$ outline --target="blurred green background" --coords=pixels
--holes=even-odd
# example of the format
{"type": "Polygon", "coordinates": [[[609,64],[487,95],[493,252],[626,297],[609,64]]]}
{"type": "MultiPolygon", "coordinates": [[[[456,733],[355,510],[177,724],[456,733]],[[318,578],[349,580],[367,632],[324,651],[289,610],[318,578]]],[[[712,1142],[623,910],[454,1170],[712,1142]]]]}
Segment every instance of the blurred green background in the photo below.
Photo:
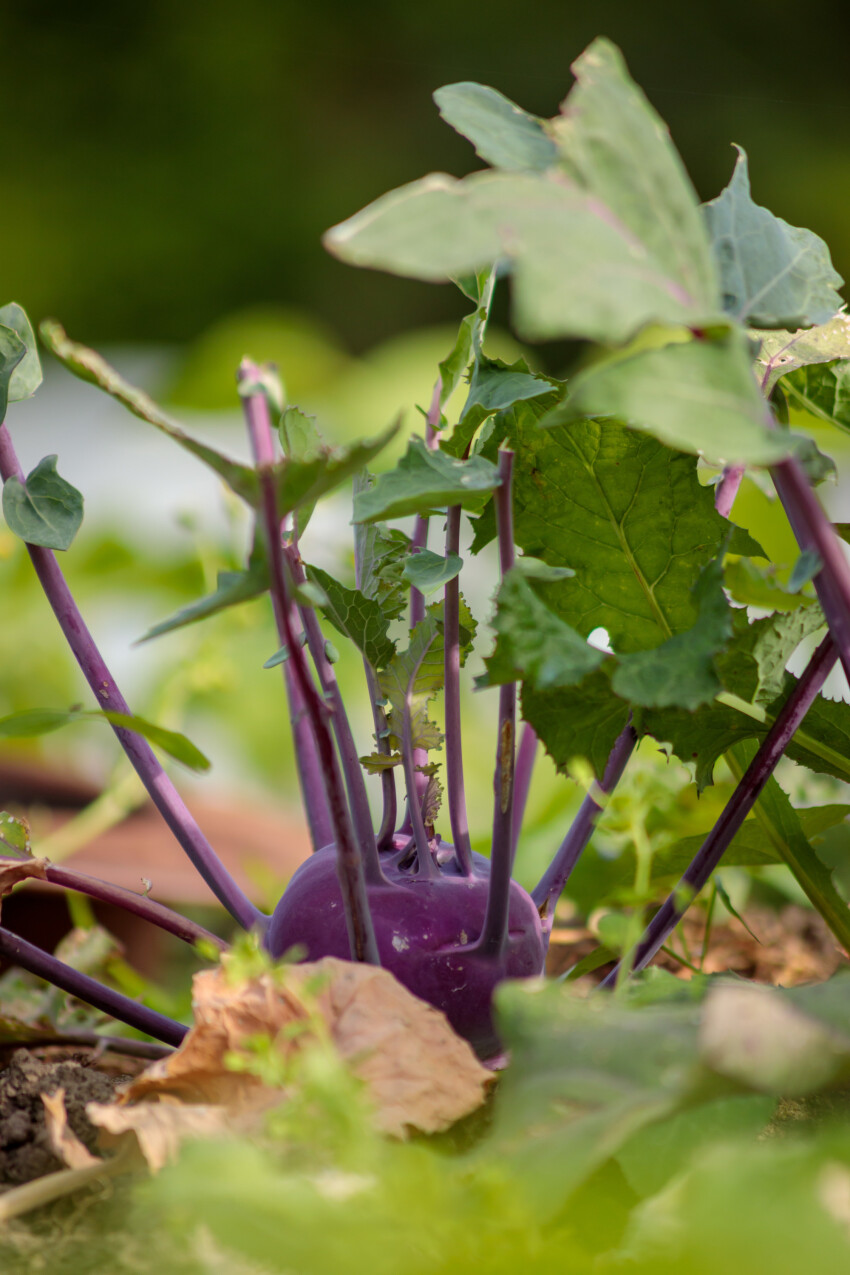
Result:
{"type": "MultiPolygon", "coordinates": [[[[238,436],[233,375],[242,354],[279,359],[292,400],[317,413],[331,439],[376,432],[404,408],[408,425],[416,421],[466,304],[455,290],[359,271],[338,263],[321,248],[321,233],[388,189],[439,168],[459,175],[480,165],[470,146],[442,123],[430,95],[441,84],[468,78],[491,84],[533,112],[552,116],[571,85],[570,63],[598,33],[621,45],[633,74],[667,122],[702,198],[712,198],[730,178],[736,141],[748,150],[755,198],[792,223],[812,227],[829,242],[838,271],[850,275],[847,7],[829,0],[808,16],[797,5],[727,0],[687,12],[680,4],[541,0],[525,7],[496,0],[485,8],[444,0],[360,4],[146,0],[136,6],[34,0],[0,6],[6,120],[0,232],[4,246],[2,298],[21,301],[35,320],[55,314],[74,337],[106,349],[119,366],[169,402],[197,434],[238,436]]],[[[108,465],[104,435],[85,432],[98,395],[48,368],[48,383],[32,403],[40,428],[25,432],[27,403],[9,417],[22,451],[59,451],[61,471],[85,490],[89,519],[66,562],[72,584],[137,710],[184,729],[212,756],[218,783],[294,800],[294,774],[279,675],[259,668],[278,645],[264,601],[135,651],[130,642],[151,624],[213,586],[217,570],[236,568],[247,528],[217,493],[218,532],[193,509],[188,487],[147,513],[144,501],[178,468],[171,444],[155,437],[147,460],[130,451],[146,427],[116,412],[105,425],[122,439],[108,465]]],[[[0,590],[15,601],[14,621],[1,635],[0,712],[87,699],[88,693],[58,638],[19,544],[0,535],[0,590]]],[[[533,792],[529,880],[556,844],[578,795],[542,767],[533,792]]],[[[479,845],[487,846],[493,704],[480,695],[469,703],[468,726],[482,745],[467,749],[473,826],[479,845]]],[[[114,759],[106,733],[80,727],[25,747],[56,762],[67,756],[91,776],[106,778],[114,759]]],[[[746,487],[736,513],[783,563],[796,555],[783,517],[755,488],[746,487]]],[[[346,570],[348,506],[343,497],[311,529],[307,552],[325,566],[346,570]]],[[[356,657],[345,651],[339,675],[352,686],[354,719],[367,710],[356,657]]],[[[547,346],[532,359],[560,372],[570,351],[547,346]]],[[[506,332],[494,332],[488,350],[512,358],[517,348],[506,332]]],[[[482,615],[489,585],[486,571],[477,584],[482,615]]],[[[506,323],[506,298],[500,297],[495,320],[506,323]]]]}

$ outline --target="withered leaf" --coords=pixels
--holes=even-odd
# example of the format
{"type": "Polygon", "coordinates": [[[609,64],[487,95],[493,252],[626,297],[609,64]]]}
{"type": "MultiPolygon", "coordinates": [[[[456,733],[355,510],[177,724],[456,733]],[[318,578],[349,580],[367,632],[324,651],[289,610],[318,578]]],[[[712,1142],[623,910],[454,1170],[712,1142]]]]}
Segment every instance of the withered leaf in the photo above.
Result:
{"type": "Polygon", "coordinates": [[[233,1123],[226,1109],[222,1106],[186,1104],[164,1095],[161,1100],[132,1105],[88,1103],[85,1111],[91,1123],[102,1130],[102,1140],[106,1145],[123,1144],[129,1138],[134,1139],[151,1172],[156,1173],[166,1164],[175,1161],[182,1139],[220,1136],[234,1129],[233,1123]]]}
{"type": "Polygon", "coordinates": [[[66,1167],[73,1169],[81,1169],[101,1163],[98,1157],[93,1155],[72,1130],[69,1124],[65,1102],[65,1089],[59,1086],[52,1094],[42,1093],[41,1097],[45,1110],[45,1122],[49,1143],[54,1153],[66,1167]]]}

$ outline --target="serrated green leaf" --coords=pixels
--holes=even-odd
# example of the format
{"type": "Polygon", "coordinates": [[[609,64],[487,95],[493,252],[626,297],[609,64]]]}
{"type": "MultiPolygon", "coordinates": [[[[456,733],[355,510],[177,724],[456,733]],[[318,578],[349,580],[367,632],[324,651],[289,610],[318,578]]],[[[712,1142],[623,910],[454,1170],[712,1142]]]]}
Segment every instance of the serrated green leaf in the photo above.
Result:
{"type": "Polygon", "coordinates": [[[824,324],[794,332],[782,330],[752,330],[750,335],[760,342],[756,365],[763,391],[769,394],[780,377],[808,366],[850,359],[850,317],[843,311],[824,324]]]}
{"type": "MultiPolygon", "coordinates": [[[[540,595],[561,618],[585,637],[599,625],[607,630],[612,648],[619,653],[654,648],[675,634],[692,629],[698,615],[691,591],[702,568],[720,552],[732,525],[715,512],[712,490],[699,484],[696,458],[669,449],[655,440],[612,422],[582,422],[545,431],[537,429],[533,404],[519,404],[506,428],[505,439],[519,454],[514,476],[515,540],[524,552],[553,565],[573,568],[574,578],[540,588],[540,595]]],[[[735,528],[729,546],[731,552],[763,555],[763,550],[745,533],[735,528]]]]}
{"type": "Polygon", "coordinates": [[[26,543],[56,550],[68,550],[83,520],[83,498],[80,492],[58,474],[56,469],[57,455],[51,455],[42,459],[26,478],[25,485],[15,475],[8,478],[3,488],[2,499],[3,513],[10,530],[26,543]]]}
{"type": "Polygon", "coordinates": [[[846,432],[850,432],[850,360],[844,360],[836,363],[807,366],[784,376],[780,383],[791,405],[846,432]]]}
{"type": "Polygon", "coordinates": [[[557,149],[544,130],[542,121],[526,112],[496,90],[474,82],[459,82],[438,88],[433,96],[442,117],[453,128],[472,143],[478,155],[492,167],[515,171],[543,171],[557,160],[557,149]]]}
{"type": "Polygon", "coordinates": [[[141,717],[109,711],[72,709],[68,710],[34,709],[16,713],[0,718],[0,738],[29,738],[52,732],[68,724],[83,720],[103,721],[143,736],[194,771],[207,771],[210,767],[210,761],[181,733],[165,729],[141,717]]]}
{"type": "Polygon", "coordinates": [[[522,679],[538,691],[576,685],[605,660],[605,653],[592,647],[542,602],[527,579],[514,568],[506,573],[497,595],[497,608],[492,624],[497,636],[495,651],[485,661],[487,674],[478,680],[478,686],[490,686],[522,679]]]}
{"type": "MultiPolygon", "coordinates": [[[[397,618],[406,605],[408,593],[403,574],[405,562],[410,552],[410,538],[400,530],[387,528],[378,524],[355,524],[354,530],[356,559],[359,565],[359,583],[364,596],[378,601],[383,612],[389,620],[397,618]]],[[[355,483],[355,496],[366,486],[355,483]]]]}
{"type": "MultiPolygon", "coordinates": [[[[42,383],[43,375],[34,331],[25,310],[16,303],[12,302],[0,308],[0,326],[10,329],[15,332],[25,347],[24,356],[15,366],[8,384],[8,402],[15,402],[27,399],[35,392],[42,383]]],[[[0,420],[4,413],[4,408],[0,413],[0,420]]]]}
{"type": "Polygon", "coordinates": [[[667,278],[667,287],[690,306],[713,314],[719,306],[717,278],[696,194],[666,127],[630,76],[621,52],[609,41],[598,37],[572,66],[576,81],[551,126],[564,171],[604,205],[629,234],[645,265],[667,278]]]}
{"type": "Polygon", "coordinates": [[[534,729],[559,771],[563,773],[574,758],[583,757],[591,764],[597,779],[601,779],[613,745],[627,723],[630,711],[628,703],[614,694],[611,688],[609,668],[603,665],[574,687],[537,692],[528,682],[521,689],[522,716],[534,729]]]}
{"type": "Polygon", "coordinates": [[[704,568],[691,593],[697,608],[697,621],[689,631],[675,635],[654,649],[629,653],[620,657],[611,684],[614,692],[633,704],[651,707],[662,707],[673,704],[692,710],[711,700],[722,687],[715,665],[715,657],[723,650],[732,634],[730,610],[722,588],[722,567],[719,558],[704,568]]]}
{"type": "Polygon", "coordinates": [[[379,676],[379,687],[389,702],[387,717],[390,730],[389,745],[392,750],[399,750],[402,746],[404,715],[409,689],[411,693],[411,727],[413,747],[431,750],[441,747],[443,735],[428,717],[428,704],[442,687],[444,672],[443,645],[434,609],[430,607],[425,619],[417,624],[411,632],[409,647],[403,652],[397,653],[379,676]]]}
{"type": "Polygon", "coordinates": [[[819,606],[813,605],[786,613],[775,614],[748,623],[745,612],[735,612],[735,632],[733,640],[725,652],[718,657],[717,663],[724,688],[750,703],[767,706],[777,699],[785,689],[785,668],[793,653],[804,639],[822,627],[825,622],[819,606]]]}
{"type": "Polygon", "coordinates": [[[2,325],[0,329],[0,423],[5,419],[9,394],[9,387],[16,369],[24,360],[26,353],[26,348],[19,336],[12,328],[2,325]]]}
{"type": "Polygon", "coordinates": [[[402,764],[402,755],[396,752],[391,754],[373,753],[359,758],[360,763],[369,774],[379,774],[402,764]]]}
{"type": "Polygon", "coordinates": [[[413,554],[405,560],[403,572],[404,579],[422,593],[426,595],[442,588],[459,574],[463,566],[463,560],[458,554],[450,554],[446,557],[437,554],[425,549],[413,554]]]}
{"type": "Polygon", "coordinates": [[[395,652],[395,644],[388,636],[390,619],[377,600],[369,598],[358,589],[348,588],[318,567],[307,567],[308,578],[320,586],[326,598],[321,610],[336,630],[355,644],[375,670],[382,669],[391,661],[395,652]]]}
{"type": "Polygon", "coordinates": [[[732,330],[723,339],[678,342],[615,361],[604,361],[579,374],[572,382],[566,401],[541,422],[543,428],[585,416],[613,417],[650,434],[671,447],[698,454],[713,464],[771,464],[794,452],[799,440],[789,431],[770,428],[763,399],[752,372],[751,356],[742,337],[732,330]]]}
{"type": "Polygon", "coordinates": [[[738,146],[738,157],[731,181],[721,195],[703,207],[721,282],[724,309],[741,322],[757,327],[793,329],[826,323],[842,307],[842,299],[836,290],[844,282],[833,268],[826,244],[810,230],[794,227],[752,201],[746,152],[738,146]]]}
{"type": "Polygon", "coordinates": [[[776,576],[776,566],[770,565],[763,568],[748,558],[733,559],[728,557],[724,566],[724,583],[732,598],[742,604],[773,610],[788,612],[802,608],[809,608],[814,604],[813,599],[799,592],[790,592],[776,576]]]}
{"type": "Polygon", "coordinates": [[[480,508],[487,494],[500,485],[497,467],[478,456],[462,462],[437,449],[429,449],[421,438],[413,437],[395,469],[380,475],[373,487],[356,493],[354,505],[354,519],[356,523],[396,518],[415,513],[426,514],[450,505],[460,505],[464,508],[480,508]]]}
{"type": "Polygon", "coordinates": [[[520,359],[510,365],[502,361],[479,356],[474,363],[469,385],[469,392],[461,416],[462,422],[473,408],[479,408],[481,420],[488,414],[504,410],[513,406],[516,402],[551,393],[553,388],[564,384],[545,377],[531,373],[525,360],[520,359]]]}

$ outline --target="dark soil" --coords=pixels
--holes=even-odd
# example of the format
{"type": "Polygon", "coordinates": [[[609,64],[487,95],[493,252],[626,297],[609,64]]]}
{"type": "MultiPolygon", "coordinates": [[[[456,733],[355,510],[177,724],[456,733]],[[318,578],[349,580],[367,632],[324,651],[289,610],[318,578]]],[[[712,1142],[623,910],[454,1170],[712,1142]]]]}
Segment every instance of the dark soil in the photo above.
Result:
{"type": "Polygon", "coordinates": [[[46,1130],[44,1108],[41,1095],[63,1088],[70,1126],[79,1139],[92,1151],[96,1151],[97,1131],[87,1120],[85,1109],[87,1102],[111,1102],[116,1085],[131,1078],[128,1073],[111,1074],[92,1065],[92,1051],[42,1050],[20,1048],[8,1055],[0,1073],[0,1186],[16,1185],[58,1170],[64,1167],[51,1150],[46,1130]]]}

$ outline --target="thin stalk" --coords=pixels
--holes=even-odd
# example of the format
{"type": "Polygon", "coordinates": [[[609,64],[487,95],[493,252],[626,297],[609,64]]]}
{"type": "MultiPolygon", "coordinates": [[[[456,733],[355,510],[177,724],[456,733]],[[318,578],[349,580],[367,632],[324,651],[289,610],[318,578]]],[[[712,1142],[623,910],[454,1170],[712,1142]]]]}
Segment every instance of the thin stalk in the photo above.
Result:
{"type": "MultiPolygon", "coordinates": [[[[677,885],[653,917],[635,950],[630,969],[634,972],[645,967],[665,942],[693,900],[707,883],[733,838],[754,806],[789,741],[819,692],[836,659],[836,650],[831,636],[827,635],[820,644],[736,788],[720,817],[677,885]]],[[[617,982],[619,965],[606,976],[601,986],[614,987],[617,982]]]]}
{"type": "MultiPolygon", "coordinates": [[[[198,872],[224,907],[244,929],[265,928],[269,920],[245,895],[218,858],[147,742],[140,736],[124,728],[115,726],[114,733],[158,810],[198,872]]],[[[124,714],[131,712],[82,618],[53,552],[40,546],[26,545],[41,585],[63,633],[100,707],[124,714]]],[[[7,427],[0,423],[0,474],[5,482],[12,475],[25,482],[7,427]]]]}
{"type": "MultiPolygon", "coordinates": [[[[133,891],[71,869],[49,864],[45,870],[45,879],[51,884],[83,894],[98,901],[118,906],[125,912],[139,917],[192,945],[202,940],[213,944],[221,950],[227,950],[228,944],[213,933],[162,904],[133,891]]],[[[7,861],[0,857],[0,863],[7,861]]]]}
{"type": "Polygon", "coordinates": [[[745,472],[745,467],[742,465],[726,466],[715,491],[715,507],[718,513],[725,518],[729,518],[745,472]]]}
{"type": "Polygon", "coordinates": [[[46,953],[0,925],[0,954],[14,964],[44,979],[75,997],[125,1023],[170,1045],[176,1046],[181,1043],[187,1031],[187,1027],[101,984],[89,976],[72,968],[54,956],[46,953]]]}
{"type": "MultiPolygon", "coordinates": [[[[531,892],[531,897],[540,912],[545,941],[548,945],[554,917],[555,906],[570,875],[587,845],[603,805],[590,792],[584,799],[567,834],[548,868],[537,885],[531,892]]],[[[636,732],[629,722],[618,737],[610,754],[600,787],[604,796],[610,795],[617,786],[637,742],[636,732]]]]}
{"type": "Polygon", "coordinates": [[[538,749],[538,738],[532,726],[527,721],[523,727],[517,754],[515,777],[512,833],[513,853],[516,854],[538,749]]]}
{"type": "MultiPolygon", "coordinates": [[[[288,660],[282,666],[292,732],[295,758],[303,804],[314,852],[329,844],[334,840],[324,779],[322,774],[313,727],[298,680],[288,660]]],[[[296,607],[291,607],[292,626],[295,627],[296,607]]]]}
{"type": "Polygon", "coordinates": [[[91,1165],[76,1169],[64,1168],[5,1191],[0,1200],[0,1225],[4,1225],[11,1221],[90,1185],[103,1182],[117,1175],[133,1171],[138,1165],[137,1152],[129,1141],[115,1155],[91,1165]]]}
{"type": "MultiPolygon", "coordinates": [[[[325,642],[315,610],[309,607],[298,607],[299,612],[307,637],[308,645],[323,692],[332,709],[331,723],[335,736],[353,820],[363,859],[366,878],[371,884],[387,883],[380,865],[363,771],[335,673],[325,653],[325,642]]],[[[292,546],[283,550],[296,584],[306,583],[306,576],[297,553],[292,546]]]]}
{"type": "MultiPolygon", "coordinates": [[[[463,768],[460,697],[459,580],[457,576],[445,585],[444,608],[444,696],[447,793],[451,828],[456,857],[462,873],[469,877],[472,872],[472,856],[469,832],[463,768]]],[[[446,531],[446,558],[453,554],[457,555],[459,546],[461,506],[454,506],[448,509],[446,531]]]]}
{"type": "MultiPolygon", "coordinates": [[[[263,521],[269,555],[271,594],[280,640],[287,648],[291,665],[313,727],[319,761],[324,775],[330,816],[336,845],[337,867],[344,907],[352,960],[380,964],[367,893],[363,860],[355,838],[338,761],[328,721],[329,709],[318,693],[310,675],[304,651],[296,639],[291,622],[291,604],[281,537],[281,521],[277,509],[271,425],[267,401],[262,393],[243,396],[243,407],[256,461],[261,493],[263,521]]],[[[245,359],[239,369],[240,380],[256,373],[255,366],[245,359]]]]}
{"type": "MultiPolygon", "coordinates": [[[[485,917],[481,935],[476,946],[481,954],[499,958],[504,950],[508,930],[511,878],[513,863],[513,800],[515,752],[516,706],[516,682],[500,686],[498,739],[494,783],[494,806],[491,848],[491,868],[485,917]]],[[[499,452],[499,469],[500,485],[494,493],[496,513],[501,578],[514,564],[512,496],[512,476],[514,453],[506,448],[499,452]]]]}
{"type": "Polygon", "coordinates": [[[23,1035],[18,1038],[4,1036],[3,1043],[4,1049],[22,1046],[28,1047],[59,1046],[91,1048],[99,1053],[107,1050],[142,1059],[153,1061],[169,1056],[173,1051],[172,1047],[156,1042],[141,1041],[131,1037],[110,1036],[91,1031],[49,1034],[45,1033],[23,1035]]]}
{"type": "Polygon", "coordinates": [[[425,777],[427,785],[428,777],[419,775],[416,770],[416,754],[425,750],[413,749],[412,730],[412,701],[416,677],[430,645],[429,643],[411,671],[406,690],[402,730],[402,762],[408,796],[408,811],[418,858],[417,876],[439,878],[440,872],[431,853],[423,816],[422,803],[417,794],[417,779],[425,777]]]}
{"type": "MultiPolygon", "coordinates": [[[[387,767],[381,771],[382,816],[376,842],[379,853],[392,850],[397,818],[397,795],[394,768],[387,767]]],[[[389,756],[391,752],[388,741],[388,721],[380,702],[382,698],[377,675],[369,661],[364,654],[363,665],[374,723],[376,750],[383,755],[389,756]]],[[[362,543],[359,536],[355,536],[355,582],[358,589],[362,587],[362,543]]]]}

